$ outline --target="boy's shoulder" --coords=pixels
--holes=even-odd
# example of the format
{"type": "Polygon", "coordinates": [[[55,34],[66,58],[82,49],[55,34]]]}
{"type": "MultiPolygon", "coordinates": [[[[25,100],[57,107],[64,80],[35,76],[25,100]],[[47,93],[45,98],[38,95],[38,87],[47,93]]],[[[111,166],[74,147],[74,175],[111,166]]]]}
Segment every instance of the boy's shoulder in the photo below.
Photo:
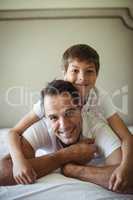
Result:
{"type": "Polygon", "coordinates": [[[98,99],[102,99],[108,96],[109,96],[109,94],[106,90],[99,86],[97,87],[98,86],[94,87],[95,88],[91,89],[89,96],[89,97],[93,99],[93,98],[98,99]]]}
{"type": "Polygon", "coordinates": [[[105,95],[109,95],[109,93],[104,89],[100,86],[96,86],[94,89],[94,90],[97,95],[97,96],[102,97],[107,96],[105,95]]]}

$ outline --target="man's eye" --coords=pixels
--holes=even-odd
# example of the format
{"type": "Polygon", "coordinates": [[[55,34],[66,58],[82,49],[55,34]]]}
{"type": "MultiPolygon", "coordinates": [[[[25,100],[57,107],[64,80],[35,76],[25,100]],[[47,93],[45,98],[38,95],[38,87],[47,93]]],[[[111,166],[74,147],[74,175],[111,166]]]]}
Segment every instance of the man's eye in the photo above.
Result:
{"type": "Polygon", "coordinates": [[[73,111],[69,111],[65,113],[65,116],[69,116],[67,117],[73,116],[74,112],[73,111]]]}
{"type": "Polygon", "coordinates": [[[56,121],[57,120],[57,116],[51,116],[48,118],[52,121],[56,121]]]}
{"type": "Polygon", "coordinates": [[[71,111],[67,111],[65,114],[66,117],[73,117],[77,112],[77,110],[69,110],[71,111]]]}

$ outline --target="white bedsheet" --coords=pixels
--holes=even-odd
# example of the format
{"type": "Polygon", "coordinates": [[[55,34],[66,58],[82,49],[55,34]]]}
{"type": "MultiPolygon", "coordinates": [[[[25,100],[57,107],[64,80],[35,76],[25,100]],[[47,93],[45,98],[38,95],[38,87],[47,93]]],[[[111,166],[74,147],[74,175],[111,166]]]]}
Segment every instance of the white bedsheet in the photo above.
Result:
{"type": "Polygon", "coordinates": [[[38,180],[38,182],[34,184],[30,185],[19,185],[15,186],[1,187],[0,190],[0,200],[52,200],[70,200],[68,199],[77,200],[133,200],[133,195],[129,195],[125,194],[125,195],[120,194],[109,191],[101,187],[94,184],[85,182],[70,178],[65,177],[62,175],[57,173],[53,173],[51,174],[46,176],[38,180]]]}

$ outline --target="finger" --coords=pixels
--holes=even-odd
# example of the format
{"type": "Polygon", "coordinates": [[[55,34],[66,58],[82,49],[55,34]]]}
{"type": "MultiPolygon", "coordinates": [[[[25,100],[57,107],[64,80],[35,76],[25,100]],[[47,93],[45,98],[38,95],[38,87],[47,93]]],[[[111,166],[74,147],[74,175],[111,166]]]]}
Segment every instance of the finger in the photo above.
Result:
{"type": "Polygon", "coordinates": [[[95,140],[94,138],[89,138],[88,140],[87,138],[85,142],[88,144],[94,144],[95,140]]]}
{"type": "Polygon", "coordinates": [[[23,173],[20,177],[19,175],[19,180],[21,180],[22,184],[30,184],[31,182],[29,178],[27,178],[29,177],[24,174],[23,173]]]}
{"type": "Polygon", "coordinates": [[[19,184],[25,184],[21,178],[20,176],[16,177],[15,179],[18,185],[19,184]]]}
{"type": "Polygon", "coordinates": [[[83,139],[79,142],[83,143],[81,142],[88,144],[92,144],[96,141],[94,140],[96,139],[90,138],[85,139],[87,138],[83,139]]]}
{"type": "Polygon", "coordinates": [[[117,177],[117,178],[113,186],[113,191],[117,191],[118,190],[119,191],[122,183],[122,179],[117,177]]]}
{"type": "Polygon", "coordinates": [[[25,184],[30,184],[35,182],[35,181],[34,177],[32,173],[27,173],[29,174],[23,174],[23,179],[25,182],[25,184]]]}
{"type": "Polygon", "coordinates": [[[15,181],[17,184],[22,184],[18,181],[20,180],[16,177],[14,177],[15,181]]]}
{"type": "Polygon", "coordinates": [[[113,188],[113,186],[116,180],[116,178],[115,174],[112,174],[109,180],[109,190],[112,190],[113,188]]]}
{"type": "Polygon", "coordinates": [[[90,145],[93,152],[94,153],[97,155],[98,155],[98,147],[94,144],[90,144],[89,147],[90,145]]]}
{"type": "Polygon", "coordinates": [[[32,173],[35,181],[37,178],[37,173],[33,170],[35,169],[32,169],[32,173]]]}

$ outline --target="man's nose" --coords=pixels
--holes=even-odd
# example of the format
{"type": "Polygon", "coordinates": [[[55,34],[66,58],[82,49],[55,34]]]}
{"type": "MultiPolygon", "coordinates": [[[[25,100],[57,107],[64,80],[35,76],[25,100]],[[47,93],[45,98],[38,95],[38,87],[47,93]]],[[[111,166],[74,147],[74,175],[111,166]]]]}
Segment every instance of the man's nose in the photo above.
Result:
{"type": "Polygon", "coordinates": [[[64,130],[65,129],[68,127],[69,123],[69,121],[67,117],[63,116],[61,116],[59,120],[60,129],[64,130]]]}

